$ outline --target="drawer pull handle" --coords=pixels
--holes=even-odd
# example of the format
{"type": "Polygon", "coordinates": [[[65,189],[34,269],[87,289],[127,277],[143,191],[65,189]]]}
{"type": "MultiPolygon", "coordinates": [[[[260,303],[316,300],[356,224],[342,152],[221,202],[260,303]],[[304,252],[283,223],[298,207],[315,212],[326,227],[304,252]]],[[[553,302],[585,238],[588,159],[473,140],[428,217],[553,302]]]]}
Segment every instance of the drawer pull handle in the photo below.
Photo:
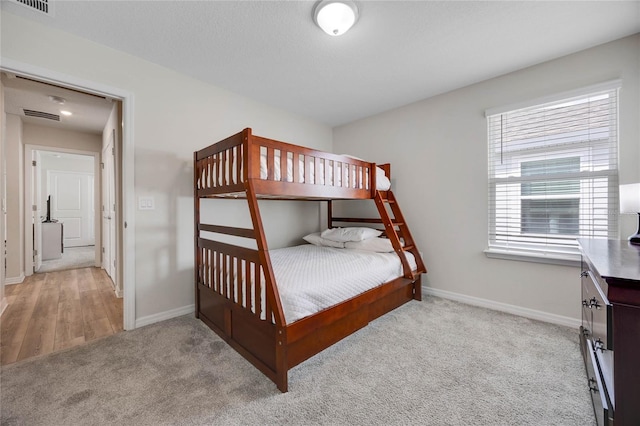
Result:
{"type": "Polygon", "coordinates": [[[597,387],[597,383],[595,379],[594,378],[590,378],[589,381],[589,387],[590,391],[595,393],[599,392],[599,389],[597,387]]]}

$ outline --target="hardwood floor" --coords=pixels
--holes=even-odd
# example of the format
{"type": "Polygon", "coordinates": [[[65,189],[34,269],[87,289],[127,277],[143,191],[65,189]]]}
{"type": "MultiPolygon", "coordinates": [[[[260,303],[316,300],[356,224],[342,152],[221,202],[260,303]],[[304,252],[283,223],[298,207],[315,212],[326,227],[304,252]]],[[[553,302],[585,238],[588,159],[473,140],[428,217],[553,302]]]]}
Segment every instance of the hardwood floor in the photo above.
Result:
{"type": "Polygon", "coordinates": [[[81,344],[94,339],[116,333],[123,330],[123,300],[116,297],[109,276],[100,268],[85,268],[78,269],[30,275],[22,284],[5,286],[5,294],[9,304],[0,320],[0,364],[5,365],[31,357],[49,353],[81,344]]]}

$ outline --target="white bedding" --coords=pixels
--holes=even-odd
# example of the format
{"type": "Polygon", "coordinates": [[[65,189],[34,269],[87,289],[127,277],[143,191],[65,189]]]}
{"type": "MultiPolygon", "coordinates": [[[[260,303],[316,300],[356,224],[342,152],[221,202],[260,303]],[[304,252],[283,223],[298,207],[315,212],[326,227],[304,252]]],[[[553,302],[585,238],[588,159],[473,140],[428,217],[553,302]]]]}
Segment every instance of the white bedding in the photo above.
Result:
{"type": "MultiPolygon", "coordinates": [[[[281,168],[280,166],[281,156],[274,156],[274,168],[273,172],[274,180],[279,181],[283,180],[287,182],[293,182],[293,158],[287,157],[287,174],[286,179],[281,179],[281,168]]],[[[378,190],[383,191],[389,190],[391,185],[390,181],[386,176],[383,169],[376,167],[376,185],[378,190]]],[[[266,153],[263,153],[260,159],[260,178],[266,180],[268,175],[268,169],[266,153]]],[[[336,182],[333,182],[333,167],[330,166],[328,180],[334,186],[342,187],[342,173],[338,174],[336,182]]],[[[299,157],[299,182],[305,182],[304,175],[305,161],[299,157]]],[[[310,181],[315,183],[315,161],[308,161],[310,181]]],[[[351,182],[346,182],[344,186],[349,187],[354,187],[355,182],[356,172],[352,170],[348,175],[347,179],[351,179],[351,182]]],[[[320,167],[319,170],[320,185],[325,185],[325,176],[324,167],[320,167]]]]}
{"type": "MultiPolygon", "coordinates": [[[[403,275],[402,263],[396,253],[378,253],[356,250],[321,247],[310,245],[297,246],[269,251],[273,269],[285,316],[286,323],[290,324],[298,320],[341,302],[403,275]]],[[[405,253],[412,269],[416,268],[415,259],[411,253],[405,253]]]]}

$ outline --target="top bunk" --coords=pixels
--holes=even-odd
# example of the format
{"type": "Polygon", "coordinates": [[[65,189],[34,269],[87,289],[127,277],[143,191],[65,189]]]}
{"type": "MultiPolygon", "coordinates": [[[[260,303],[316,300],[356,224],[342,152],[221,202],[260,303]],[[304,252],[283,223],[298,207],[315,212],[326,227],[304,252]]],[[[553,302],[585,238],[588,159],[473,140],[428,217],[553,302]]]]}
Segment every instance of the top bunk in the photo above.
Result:
{"type": "Polygon", "coordinates": [[[376,190],[383,191],[390,189],[390,168],[388,164],[378,166],[374,163],[348,156],[319,151],[254,135],[249,127],[240,132],[194,153],[194,185],[196,198],[246,198],[248,190],[260,199],[294,199],[317,200],[354,199],[371,199],[375,197],[376,190]]]}

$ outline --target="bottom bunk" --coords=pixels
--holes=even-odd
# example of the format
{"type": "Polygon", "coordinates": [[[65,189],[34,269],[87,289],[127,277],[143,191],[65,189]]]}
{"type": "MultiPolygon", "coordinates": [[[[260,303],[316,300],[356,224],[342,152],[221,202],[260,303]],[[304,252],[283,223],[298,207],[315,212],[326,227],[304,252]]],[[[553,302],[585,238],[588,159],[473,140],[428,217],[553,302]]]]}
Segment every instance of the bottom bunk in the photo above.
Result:
{"type": "MultiPolygon", "coordinates": [[[[265,295],[264,272],[248,262],[222,254],[228,246],[217,242],[213,251],[203,253],[204,262],[199,268],[199,281],[197,287],[197,316],[242,355],[276,383],[281,391],[286,392],[288,387],[287,376],[288,370],[363,327],[373,320],[411,300],[421,300],[421,280],[419,272],[414,278],[404,278],[402,263],[396,253],[379,253],[305,245],[269,251],[285,322],[279,326],[274,319],[273,302],[265,295]]],[[[417,271],[416,261],[410,253],[406,253],[408,263],[417,271]]]]}

